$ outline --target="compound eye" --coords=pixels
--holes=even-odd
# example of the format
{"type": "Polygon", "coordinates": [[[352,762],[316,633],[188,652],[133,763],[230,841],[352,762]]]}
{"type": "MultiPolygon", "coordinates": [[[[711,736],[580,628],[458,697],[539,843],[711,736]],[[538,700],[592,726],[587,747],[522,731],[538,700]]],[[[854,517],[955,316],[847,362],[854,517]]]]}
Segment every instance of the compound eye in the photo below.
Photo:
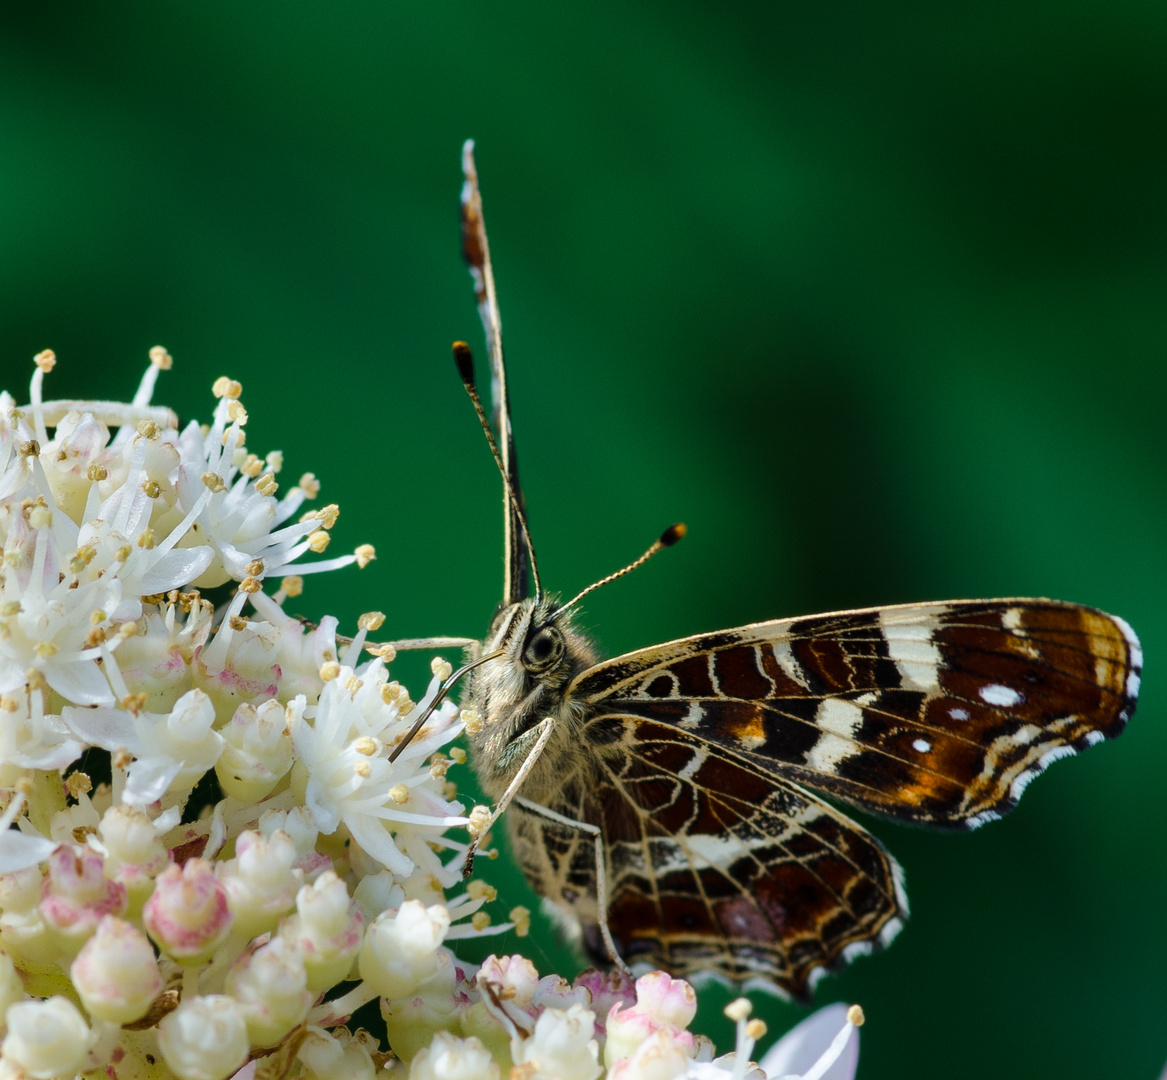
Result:
{"type": "Polygon", "coordinates": [[[565,643],[562,633],[553,624],[539,629],[526,644],[522,659],[523,666],[529,671],[537,673],[547,670],[559,662],[565,652],[565,643]]]}

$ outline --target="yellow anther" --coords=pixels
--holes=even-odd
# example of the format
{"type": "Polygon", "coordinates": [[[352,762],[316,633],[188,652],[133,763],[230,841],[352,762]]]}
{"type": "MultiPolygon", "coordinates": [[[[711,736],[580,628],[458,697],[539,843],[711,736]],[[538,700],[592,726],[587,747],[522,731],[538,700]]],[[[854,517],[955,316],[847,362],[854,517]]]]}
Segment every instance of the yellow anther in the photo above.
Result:
{"type": "Polygon", "coordinates": [[[365,756],[373,756],[377,751],[377,742],[372,738],[368,736],[361,736],[353,742],[352,747],[354,751],[365,756]]]}
{"type": "Polygon", "coordinates": [[[138,547],[148,550],[154,549],[156,542],[156,534],[152,528],[147,527],[138,537],[136,542],[138,547]]]}
{"type": "Polygon", "coordinates": [[[142,483],[141,488],[148,498],[155,499],[159,497],[162,491],[161,486],[158,482],[152,479],[149,479],[142,483]]]}
{"type": "Polygon", "coordinates": [[[299,575],[290,575],[281,579],[279,587],[288,598],[297,597],[301,595],[303,591],[304,581],[303,577],[299,575]]]}
{"type": "Polygon", "coordinates": [[[98,482],[106,480],[109,474],[107,469],[102,465],[98,463],[94,463],[88,466],[87,473],[87,478],[92,482],[98,482]]]}
{"type": "Polygon", "coordinates": [[[434,657],[430,662],[431,673],[443,682],[449,678],[453,671],[452,665],[442,657],[434,657]]]}
{"type": "Polygon", "coordinates": [[[449,754],[453,762],[460,764],[464,764],[467,759],[467,752],[461,747],[453,747],[449,749],[449,754]]]}
{"type": "Polygon", "coordinates": [[[212,392],[214,396],[219,398],[238,399],[242,392],[242,387],[239,382],[232,380],[225,376],[221,376],[215,380],[212,386],[212,392]]]}
{"type": "Polygon", "coordinates": [[[119,546],[113,553],[113,557],[116,562],[123,563],[129,559],[132,553],[132,549],[128,544],[119,546]]]}
{"type": "Polygon", "coordinates": [[[388,795],[391,800],[400,805],[406,803],[409,798],[409,789],[405,784],[399,783],[389,790],[388,795]]]}
{"type": "Polygon", "coordinates": [[[161,370],[170,370],[173,365],[173,359],[171,355],[162,345],[156,345],[149,350],[149,357],[150,361],[153,365],[161,370]]]}
{"type": "Polygon", "coordinates": [[[39,456],[40,452],[40,444],[35,440],[29,440],[19,444],[18,451],[23,457],[32,457],[39,456]]]}
{"type": "Polygon", "coordinates": [[[393,645],[388,643],[376,645],[366,645],[365,648],[370,655],[380,658],[386,663],[390,663],[396,658],[397,652],[393,645]]]}
{"type": "Polygon", "coordinates": [[[309,548],[314,552],[319,554],[325,551],[330,541],[330,534],[322,530],[317,530],[309,535],[307,539],[309,548]]]}
{"type": "Polygon", "coordinates": [[[121,704],[124,709],[135,715],[142,711],[146,704],[148,699],[148,695],[144,693],[139,693],[135,694],[131,693],[123,697],[121,704]]]}
{"type": "Polygon", "coordinates": [[[0,603],[0,617],[11,617],[20,613],[22,609],[20,602],[13,600],[0,603]]]}
{"type": "Polygon", "coordinates": [[[95,609],[90,616],[90,621],[92,625],[98,625],[107,619],[107,613],[102,609],[95,609]]]}
{"type": "Polygon", "coordinates": [[[84,640],[84,648],[94,648],[106,641],[107,637],[106,631],[101,626],[96,626],[89,631],[84,640]]]}
{"type": "Polygon", "coordinates": [[[245,569],[245,573],[249,576],[256,577],[261,577],[264,572],[264,561],[261,559],[255,559],[248,563],[245,569]]]}
{"type": "Polygon", "coordinates": [[[481,880],[476,879],[470,882],[467,887],[467,894],[471,900],[483,900],[491,902],[497,899],[497,890],[489,884],[481,880]]]}
{"type": "Polygon", "coordinates": [[[230,420],[242,426],[246,424],[248,419],[247,411],[241,402],[237,400],[234,400],[229,403],[227,410],[227,415],[230,420]]]}
{"type": "Polygon", "coordinates": [[[262,590],[262,583],[258,578],[248,576],[239,585],[239,591],[249,594],[258,592],[262,590]]]}
{"type": "Polygon", "coordinates": [[[252,479],[258,477],[263,471],[263,461],[255,455],[248,453],[239,466],[240,472],[252,479]]]}
{"type": "Polygon", "coordinates": [[[374,546],[370,544],[362,544],[357,547],[354,552],[357,564],[360,569],[364,569],[370,562],[376,560],[376,554],[374,546]]]}
{"type": "Polygon", "coordinates": [[[475,708],[463,708],[460,713],[459,717],[469,735],[478,735],[483,729],[484,723],[480,713],[475,708]]]}
{"type": "Polygon", "coordinates": [[[755,1042],[763,1038],[767,1032],[767,1026],[763,1020],[755,1018],[748,1021],[746,1025],[746,1035],[755,1042]]]}
{"type": "Polygon", "coordinates": [[[284,456],[282,451],[277,450],[269,452],[266,456],[265,461],[268,468],[273,474],[277,474],[282,470],[284,462],[284,456]]]}
{"type": "Polygon", "coordinates": [[[490,823],[491,812],[489,807],[481,804],[476,806],[470,811],[467,829],[472,839],[479,839],[490,823]]]}
{"type": "Polygon", "coordinates": [[[235,631],[241,631],[246,629],[248,625],[248,620],[242,616],[232,615],[229,621],[230,628],[235,631]]]}
{"type": "Polygon", "coordinates": [[[147,439],[155,439],[158,435],[160,430],[156,422],[148,418],[138,421],[136,428],[139,435],[147,439]]]}
{"type": "Polygon", "coordinates": [[[265,473],[254,481],[256,491],[263,496],[274,496],[278,490],[278,484],[271,473],[265,473]]]}
{"type": "Polygon", "coordinates": [[[91,779],[86,773],[79,771],[75,771],[66,778],[64,784],[69,795],[76,799],[80,794],[87,793],[92,790],[93,785],[91,779]]]}
{"type": "Polygon", "coordinates": [[[30,511],[28,517],[29,525],[35,529],[44,528],[50,526],[52,522],[52,512],[43,506],[35,506],[30,511]]]}
{"type": "Polygon", "coordinates": [[[112,764],[117,768],[121,770],[127,769],[133,760],[133,756],[126,748],[118,748],[112,756],[112,764]]]}
{"type": "Polygon", "coordinates": [[[340,664],[335,661],[328,661],[323,664],[319,670],[319,675],[322,681],[326,683],[334,680],[339,676],[341,668],[340,664]]]}
{"type": "Polygon", "coordinates": [[[56,362],[56,357],[54,351],[50,349],[45,349],[33,357],[35,365],[43,372],[47,373],[53,370],[56,362]]]}
{"type": "Polygon", "coordinates": [[[217,474],[210,472],[202,474],[201,479],[204,485],[213,492],[217,493],[226,490],[226,484],[222,477],[217,474]]]}
{"type": "Polygon", "coordinates": [[[490,926],[491,922],[490,915],[486,912],[481,910],[472,915],[471,923],[475,930],[481,931],[490,926]]]}
{"type": "Polygon", "coordinates": [[[861,1007],[857,1004],[849,1007],[847,1014],[847,1021],[856,1027],[861,1027],[865,1021],[865,1016],[861,1007]]]}
{"type": "Polygon", "coordinates": [[[383,624],[386,617],[381,611],[372,611],[362,614],[358,619],[358,628],[370,631],[377,631],[383,624]]]}
{"type": "Polygon", "coordinates": [[[439,756],[435,756],[431,762],[429,772],[432,778],[436,779],[440,779],[444,778],[451,763],[449,759],[439,756]]]}
{"type": "Polygon", "coordinates": [[[529,935],[531,926],[531,913],[529,909],[522,905],[514,907],[509,914],[509,919],[513,922],[516,935],[521,938],[529,935]]]}
{"type": "Polygon", "coordinates": [[[305,495],[308,499],[315,499],[319,494],[321,486],[320,483],[313,473],[307,472],[302,475],[299,481],[298,486],[304,491],[305,495]]]}
{"type": "Polygon", "coordinates": [[[48,659],[57,654],[58,648],[54,643],[47,641],[37,642],[34,648],[35,652],[40,659],[48,659]]]}
{"type": "Polygon", "coordinates": [[[744,1020],[748,1018],[752,1011],[752,1004],[747,998],[741,997],[729,1003],[724,1009],[724,1015],[731,1020],[736,1022],[744,1020]]]}
{"type": "Polygon", "coordinates": [[[354,763],[353,770],[354,774],[359,776],[364,779],[368,779],[371,775],[372,770],[370,764],[366,761],[362,760],[354,763]]]}

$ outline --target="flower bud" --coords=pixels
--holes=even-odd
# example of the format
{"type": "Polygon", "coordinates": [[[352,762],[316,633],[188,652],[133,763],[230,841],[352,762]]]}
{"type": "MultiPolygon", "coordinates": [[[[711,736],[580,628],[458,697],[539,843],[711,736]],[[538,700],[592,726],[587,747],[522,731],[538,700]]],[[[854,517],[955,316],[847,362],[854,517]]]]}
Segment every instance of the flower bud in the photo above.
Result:
{"type": "Polygon", "coordinates": [[[292,765],[293,750],[290,736],[287,732],[283,706],[277,700],[270,700],[257,707],[244,703],[236,709],[231,721],[221,732],[226,745],[215,767],[218,778],[225,793],[242,801],[254,803],[265,797],[292,765]]]}
{"type": "Polygon", "coordinates": [[[319,1028],[309,1028],[307,1037],[297,1056],[305,1067],[301,1076],[306,1080],[373,1080],[378,1071],[371,1054],[380,1050],[378,1043],[368,1032],[361,1030],[351,1036],[346,1028],[340,1027],[329,1033],[319,1028]]]}
{"type": "Polygon", "coordinates": [[[639,1011],[636,1007],[625,1010],[618,1004],[613,1006],[607,1019],[604,1055],[606,1064],[611,1067],[621,1060],[631,1057],[643,1045],[660,1035],[672,1046],[681,1047],[687,1055],[691,1055],[696,1045],[692,1034],[671,1024],[662,1022],[646,1012],[639,1011]]]}
{"type": "Polygon", "coordinates": [[[307,990],[307,977],[303,961],[297,950],[284,938],[277,937],[268,944],[263,946],[231,971],[226,989],[238,1002],[247,1027],[248,1038],[252,1046],[267,1047],[274,1046],[306,1017],[314,999],[314,994],[307,990]]]}
{"type": "Polygon", "coordinates": [[[317,993],[330,987],[347,975],[361,946],[364,924],[361,914],[349,897],[346,885],[332,870],[323,872],[314,884],[303,886],[296,895],[297,914],[285,919],[279,934],[293,943],[304,960],[310,990],[317,993]]]}
{"type": "Polygon", "coordinates": [[[598,1043],[594,1036],[595,1018],[593,1011],[574,1003],[568,1009],[546,1008],[536,1022],[533,1036],[519,1046],[515,1061],[516,1065],[533,1064],[537,1066],[539,1074],[561,1080],[595,1080],[601,1071],[598,1059],[598,1043]]]}
{"type": "Polygon", "coordinates": [[[96,932],[86,943],[71,966],[71,979],[91,1017],[121,1025],[140,1019],[163,988],[163,982],[153,949],[144,934],[131,924],[107,915],[99,923],[96,932]]]}
{"type": "Polygon", "coordinates": [[[420,1050],[411,1063],[409,1080],[496,1080],[499,1076],[499,1067],[480,1040],[474,1037],[462,1039],[443,1031],[438,1031],[429,1047],[420,1050]]]}
{"type": "Polygon", "coordinates": [[[171,865],[157,878],[154,893],[144,907],[143,917],[148,933],[164,952],[181,964],[196,965],[208,960],[229,932],[232,922],[226,890],[216,877],[210,863],[198,858],[191,858],[183,866],[171,865]]]}
{"type": "Polygon", "coordinates": [[[663,971],[653,971],[636,980],[636,1011],[648,1015],[660,1023],[673,1025],[678,1028],[686,1028],[696,1015],[697,1003],[696,996],[692,986],[683,980],[673,978],[663,971]]]}
{"type": "Polygon", "coordinates": [[[361,976],[378,995],[391,1000],[411,995],[421,982],[436,971],[436,954],[450,927],[450,917],[445,906],[435,905],[427,908],[417,901],[406,901],[399,910],[382,912],[369,927],[360,953],[359,968],[361,976]]]}
{"type": "Polygon", "coordinates": [[[24,988],[11,957],[0,950],[0,1034],[5,1030],[5,1013],[10,1005],[24,999],[24,988]]]}
{"type": "MultiPolygon", "coordinates": [[[[662,1027],[636,1046],[631,1056],[619,1059],[610,1068],[607,1075],[608,1080],[675,1080],[688,1074],[691,1063],[689,1049],[666,1028],[662,1027]]],[[[678,1034],[689,1035],[687,1031],[678,1034]]]]}
{"type": "Polygon", "coordinates": [[[216,762],[225,744],[223,737],[212,729],[216,711],[211,700],[203,691],[196,688],[182,694],[163,722],[156,725],[153,731],[160,750],[169,758],[184,764],[170,787],[171,791],[188,791],[216,762]]]}
{"type": "Polygon", "coordinates": [[[282,916],[292,910],[302,875],[292,867],[298,855],[291,837],[283,831],[276,831],[268,838],[255,831],[244,831],[236,841],[236,857],[220,866],[220,879],[226,889],[236,928],[248,939],[276,928],[282,916]]]}
{"type": "MultiPolygon", "coordinates": [[[[434,1033],[440,1030],[457,1030],[460,1024],[460,1013],[466,1002],[465,994],[457,994],[458,976],[451,953],[446,949],[440,949],[436,956],[436,970],[414,993],[407,997],[391,1001],[382,999],[381,1010],[390,1044],[397,1055],[403,1060],[409,1060],[429,1043],[434,1033]]],[[[501,1050],[504,1055],[508,1049],[504,1040],[501,1050]]]]}
{"type": "Polygon", "coordinates": [[[182,1080],[225,1080],[243,1064],[249,1053],[247,1028],[237,1002],[233,998],[223,995],[206,995],[185,1000],[161,1021],[158,1028],[158,1042],[167,1065],[182,1080]]]}
{"type": "Polygon", "coordinates": [[[6,1015],[8,1031],[0,1047],[0,1059],[34,1080],[52,1080],[59,1077],[72,1077],[81,1070],[87,1056],[91,1034],[79,1010],[64,997],[55,996],[45,1000],[20,1001],[9,1006],[6,1015]]]}
{"type": "Polygon", "coordinates": [[[126,888],[130,912],[139,911],[153,889],[153,879],[168,866],[168,853],[150,818],[139,809],[124,805],[114,805],[105,812],[98,827],[98,833],[106,851],[104,874],[126,888]]]}
{"type": "Polygon", "coordinates": [[[49,857],[49,874],[44,883],[39,909],[46,925],[70,953],[75,952],[94,931],[101,918],[106,915],[120,915],[125,911],[127,900],[125,888],[103,876],[103,857],[88,848],[77,854],[70,845],[61,845],[49,857]]]}

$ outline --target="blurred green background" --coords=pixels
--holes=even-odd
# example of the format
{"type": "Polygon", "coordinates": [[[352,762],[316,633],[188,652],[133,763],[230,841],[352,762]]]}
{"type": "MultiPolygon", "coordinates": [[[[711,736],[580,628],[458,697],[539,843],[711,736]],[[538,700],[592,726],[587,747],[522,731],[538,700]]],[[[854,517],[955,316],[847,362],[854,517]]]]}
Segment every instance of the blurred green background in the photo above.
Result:
{"type": "MultiPolygon", "coordinates": [[[[379,562],[308,583],[302,613],[387,611],[390,635],[483,633],[500,591],[499,484],[448,355],[453,338],[482,339],[458,245],[459,145],[475,136],[503,310],[524,481],[545,582],[571,593],[634,557],[671,520],[686,520],[690,538],[646,569],[590,599],[587,619],[609,653],[750,620],[879,603],[993,595],[1051,595],[1121,612],[1144,637],[1147,689],[1127,735],[1042,777],[1010,819],[968,836],[873,826],[906,867],[914,917],[892,950],[822,984],[818,1001],[861,1001],[867,1012],[860,1077],[1154,1077],[1167,1059],[1164,656],[1167,643],[1164,347],[1167,343],[1167,7],[1117,1],[930,3],[468,2],[10,3],[0,13],[0,373],[22,399],[35,351],[56,349],[51,396],[127,396],[157,342],[176,357],[157,398],[205,420],[215,375],[243,381],[253,449],[284,448],[290,479],[311,468],[343,510],[334,546],[376,543],[379,562]]],[[[572,967],[542,921],[525,946],[544,972],[572,967]]],[[[707,995],[696,1026],[727,1042],[721,994],[707,995]]],[[[758,1001],[774,1032],[797,1020],[800,1009],[758,1001]]],[[[531,897],[490,867],[508,907],[531,897]]]]}

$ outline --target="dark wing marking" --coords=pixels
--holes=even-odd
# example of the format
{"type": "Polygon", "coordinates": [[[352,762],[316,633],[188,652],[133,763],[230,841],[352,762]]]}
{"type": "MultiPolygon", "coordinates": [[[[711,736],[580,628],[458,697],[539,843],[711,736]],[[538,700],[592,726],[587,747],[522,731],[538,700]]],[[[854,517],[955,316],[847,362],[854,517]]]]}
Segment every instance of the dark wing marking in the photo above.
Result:
{"type": "MultiPolygon", "coordinates": [[[[519,478],[510,413],[500,316],[476,170],[473,140],[466,140],[463,149],[463,167],[465,179],[461,199],[461,224],[463,256],[469,267],[474,284],[479,313],[484,327],[491,371],[492,415],[504,468],[520,505],[525,509],[519,478]]],[[[513,508],[504,488],[504,580],[503,603],[509,605],[529,597],[529,555],[513,508]]]]}
{"type": "Polygon", "coordinates": [[[577,678],[568,692],[587,701],[596,714],[592,731],[601,733],[605,715],[640,717],[672,725],[816,789],[892,818],[943,827],[973,827],[1012,809],[1027,783],[1051,762],[1121,733],[1134,708],[1143,660],[1137,638],[1124,621],[1089,608],[1045,600],[1017,599],[954,602],[869,609],[752,625],[664,644],[596,665],[577,678]]]}
{"type": "Polygon", "coordinates": [[[682,977],[708,973],[736,983],[757,979],[805,1001],[819,975],[892,940],[908,913],[898,865],[874,837],[812,794],[682,730],[636,717],[606,716],[593,722],[603,729],[583,736],[605,747],[594,797],[600,807],[608,854],[611,897],[608,922],[627,961],[645,961],[682,977]]]}

